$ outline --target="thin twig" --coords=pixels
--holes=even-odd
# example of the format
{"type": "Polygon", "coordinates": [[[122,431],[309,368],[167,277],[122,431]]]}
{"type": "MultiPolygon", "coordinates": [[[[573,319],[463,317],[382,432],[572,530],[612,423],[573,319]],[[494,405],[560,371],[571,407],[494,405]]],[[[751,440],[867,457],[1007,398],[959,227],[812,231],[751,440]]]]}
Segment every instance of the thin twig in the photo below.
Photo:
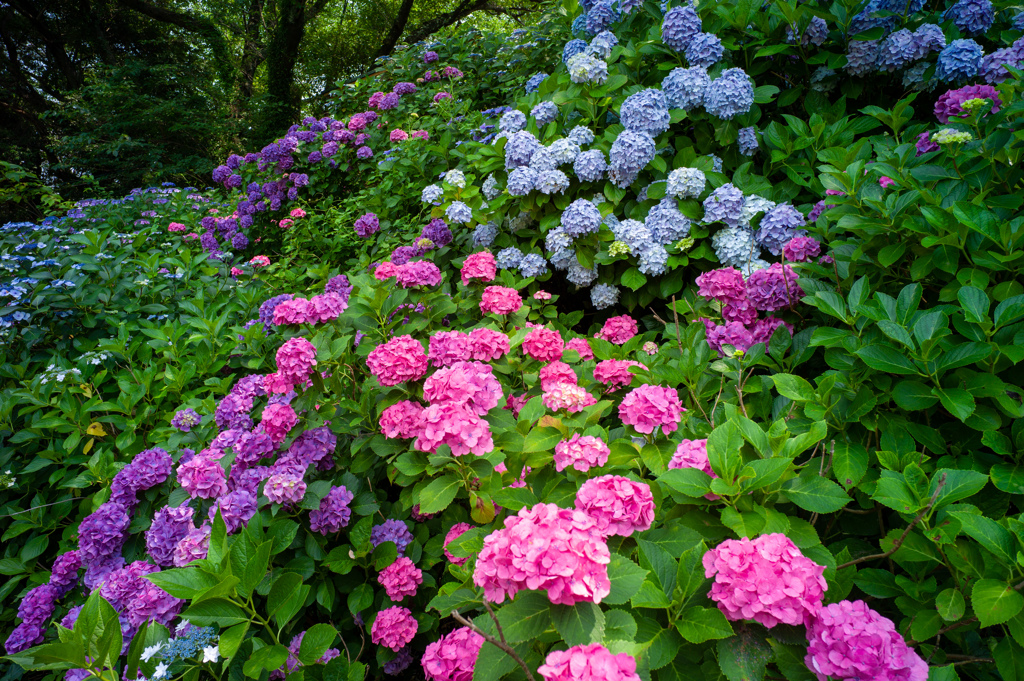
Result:
{"type": "Polygon", "coordinates": [[[871,560],[887,558],[895,553],[901,546],[913,528],[929,514],[946,482],[946,473],[940,477],[939,481],[927,507],[919,513],[907,527],[899,538],[894,543],[891,549],[886,552],[862,557],[848,562],[838,566],[837,570],[871,560]]]}
{"type": "Polygon", "coordinates": [[[679,319],[678,313],[676,307],[676,299],[673,294],[672,301],[672,307],[674,319],[676,329],[677,341],[677,345],[681,355],[682,353],[681,337],[679,319]]]}
{"type": "MultiPolygon", "coordinates": [[[[952,662],[953,666],[976,663],[980,663],[993,664],[994,662],[993,658],[977,657],[971,657],[966,659],[961,660],[957,660],[952,662]]],[[[955,656],[947,655],[947,660],[955,656]]]]}
{"type": "Polygon", "coordinates": [[[711,411],[711,417],[712,415],[711,424],[713,430],[715,426],[714,415],[716,410],[724,388],[724,382],[725,378],[722,374],[721,379],[720,388],[711,411]]]}
{"type": "Polygon", "coordinates": [[[524,671],[527,677],[531,681],[535,681],[532,671],[513,648],[506,643],[501,629],[493,612],[485,601],[484,604],[497,627],[501,640],[496,639],[491,635],[483,631],[469,620],[464,617],[456,610],[451,611],[452,617],[461,624],[469,628],[483,637],[488,642],[507,653],[524,671]]]}

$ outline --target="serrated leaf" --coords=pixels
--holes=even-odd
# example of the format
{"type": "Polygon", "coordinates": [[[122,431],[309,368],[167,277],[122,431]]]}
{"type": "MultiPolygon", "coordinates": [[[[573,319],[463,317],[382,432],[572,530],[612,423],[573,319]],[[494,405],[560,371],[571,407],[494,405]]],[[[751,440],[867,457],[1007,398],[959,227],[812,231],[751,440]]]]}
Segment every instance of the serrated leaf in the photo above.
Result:
{"type": "Polygon", "coordinates": [[[732,636],[734,632],[731,625],[722,612],[716,608],[708,608],[700,606],[695,606],[685,610],[675,622],[677,629],[684,639],[691,643],[703,643],[709,640],[723,639],[732,636]]]}
{"type": "Polygon", "coordinates": [[[596,603],[584,601],[571,605],[550,604],[551,621],[567,645],[572,646],[600,642],[604,636],[605,620],[604,613],[596,603]]]}

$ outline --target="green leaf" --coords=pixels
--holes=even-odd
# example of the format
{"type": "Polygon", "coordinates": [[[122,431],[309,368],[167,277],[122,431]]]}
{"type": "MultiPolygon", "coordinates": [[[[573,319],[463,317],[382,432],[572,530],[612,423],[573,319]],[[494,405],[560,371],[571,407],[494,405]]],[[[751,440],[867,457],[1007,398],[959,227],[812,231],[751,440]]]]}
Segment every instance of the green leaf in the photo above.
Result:
{"type": "Polygon", "coordinates": [[[256,650],[243,666],[243,672],[245,676],[252,678],[259,678],[262,671],[267,670],[272,671],[281,667],[286,663],[288,656],[288,649],[284,646],[279,644],[277,645],[264,647],[256,650]]]}
{"type": "Polygon", "coordinates": [[[995,521],[989,518],[965,511],[948,510],[949,514],[960,521],[963,533],[976,540],[999,560],[1008,565],[1015,565],[1016,545],[1010,532],[995,521]]]}
{"type": "Polygon", "coordinates": [[[625,611],[617,609],[613,609],[605,612],[606,621],[604,641],[615,640],[634,641],[638,630],[638,626],[632,615],[625,611]]]}
{"type": "Polygon", "coordinates": [[[890,346],[877,344],[861,347],[853,352],[870,367],[883,372],[905,375],[916,374],[920,373],[915,364],[900,351],[890,346]]]}
{"type": "Polygon", "coordinates": [[[648,664],[651,669],[659,669],[671,663],[679,652],[682,645],[679,633],[673,628],[664,628],[657,622],[644,617],[638,624],[637,641],[643,645],[648,664]]]}
{"type": "Polygon", "coordinates": [[[571,606],[556,604],[550,604],[551,618],[555,628],[568,646],[582,645],[601,641],[604,636],[605,620],[604,613],[596,603],[583,601],[571,606]]]}
{"type": "Polygon", "coordinates": [[[429,482],[427,486],[420,491],[420,513],[438,513],[448,507],[455,497],[461,487],[461,480],[453,474],[447,473],[429,482]]]}
{"type": "Polygon", "coordinates": [[[697,644],[712,640],[728,638],[734,634],[732,626],[719,609],[697,606],[686,609],[675,622],[678,631],[686,641],[697,644]]]}
{"type": "Polygon", "coordinates": [[[819,476],[813,476],[808,478],[798,477],[792,478],[782,484],[782,489],[790,500],[802,509],[817,513],[833,513],[844,506],[852,500],[835,482],[819,476]]]}
{"type": "Polygon", "coordinates": [[[934,405],[938,400],[930,387],[919,381],[911,380],[902,380],[893,388],[892,396],[897,405],[904,410],[913,411],[925,409],[934,405]]]}
{"type": "MultiPolygon", "coordinates": [[[[492,644],[485,642],[479,652],[473,670],[472,681],[498,681],[518,666],[514,659],[506,653],[492,644]]],[[[523,652],[517,650],[521,656],[523,652]]]]}
{"type": "Polygon", "coordinates": [[[842,297],[833,292],[827,291],[816,291],[811,301],[818,309],[844,322],[846,321],[846,305],[842,297]]]}
{"type": "Polygon", "coordinates": [[[492,496],[493,502],[514,513],[525,507],[531,507],[539,502],[537,497],[529,488],[523,487],[505,487],[495,492],[492,496]]]}
{"type": "Polygon", "coordinates": [[[497,610],[497,616],[506,640],[512,643],[535,640],[552,625],[550,602],[544,592],[536,591],[525,591],[519,593],[511,603],[497,610]]]}
{"type": "Polygon", "coordinates": [[[145,575],[148,580],[174,597],[184,599],[191,599],[196,595],[214,586],[218,583],[217,577],[204,572],[194,567],[167,569],[156,573],[145,575]]]}
{"type": "Polygon", "coordinates": [[[965,421],[976,410],[976,404],[973,396],[966,390],[959,388],[934,388],[933,392],[940,400],[944,408],[961,421],[965,421]]]}
{"type": "Polygon", "coordinates": [[[707,547],[701,542],[684,552],[679,559],[676,583],[676,589],[678,596],[684,602],[699,591],[706,581],[703,570],[702,559],[707,547]]]}
{"type": "Polygon", "coordinates": [[[536,453],[545,452],[553,450],[556,444],[562,440],[562,434],[558,429],[550,427],[545,427],[541,428],[534,428],[526,435],[526,443],[523,450],[528,453],[536,453]]]}
{"type": "Polygon", "coordinates": [[[1005,326],[1017,320],[1024,315],[1024,295],[1017,295],[1002,301],[996,306],[994,316],[995,325],[997,328],[1005,326]]]}
{"type": "Polygon", "coordinates": [[[965,316],[968,321],[979,324],[988,319],[988,312],[991,302],[984,291],[973,286],[962,286],[958,292],[957,296],[964,310],[965,316]]]}
{"type": "MultiPolygon", "coordinates": [[[[1004,681],[1021,681],[1021,672],[1024,668],[1024,649],[1010,637],[1004,637],[992,648],[992,656],[995,662],[996,669],[1004,681]]],[[[954,674],[950,679],[957,679],[954,674]]]]}
{"type": "Polygon", "coordinates": [[[689,468],[670,469],[658,477],[658,481],[672,490],[690,497],[699,498],[709,493],[712,478],[701,470],[689,468]]]}
{"type": "Polygon", "coordinates": [[[612,553],[610,562],[608,566],[608,574],[611,585],[610,594],[603,599],[604,603],[611,605],[621,605],[627,603],[638,591],[649,573],[628,558],[616,553],[612,553]]]}
{"type": "Polygon", "coordinates": [[[1013,494],[1024,494],[1024,464],[996,463],[990,471],[991,480],[994,486],[1001,491],[1013,494]]]}
{"type": "Polygon", "coordinates": [[[646,276],[639,272],[637,268],[633,267],[624,272],[621,278],[621,283],[625,286],[629,287],[632,291],[637,291],[644,286],[647,282],[646,276]]]}
{"type": "Polygon", "coordinates": [[[857,485],[867,471],[869,458],[866,448],[862,444],[836,441],[833,459],[834,473],[839,483],[848,489],[857,485]]]}
{"type": "Polygon", "coordinates": [[[722,672],[729,681],[761,681],[764,677],[767,665],[772,657],[772,651],[762,630],[747,626],[741,626],[737,635],[718,642],[717,647],[719,664],[722,672]]]}
{"type": "Polygon", "coordinates": [[[980,579],[974,585],[971,598],[973,608],[982,628],[1006,622],[1024,609],[1024,597],[1014,589],[1012,585],[999,580],[989,579],[980,579]]]}
{"type": "Polygon", "coordinates": [[[936,607],[939,614],[946,621],[951,622],[959,620],[965,614],[965,600],[962,594],[956,588],[948,588],[940,592],[936,597],[936,607]]]}
{"type": "Polygon", "coordinates": [[[325,653],[337,637],[338,633],[334,627],[328,624],[318,623],[306,630],[300,645],[298,659],[305,665],[315,664],[325,653]]]}
{"type": "Polygon", "coordinates": [[[224,628],[250,621],[248,615],[237,605],[223,598],[215,598],[192,605],[180,616],[198,626],[204,626],[217,625],[224,628]]]}
{"type": "Polygon", "coordinates": [[[219,639],[218,646],[221,657],[228,659],[232,658],[236,653],[242,642],[248,630],[249,622],[245,622],[226,629],[221,632],[219,639]]]}
{"type": "Polygon", "coordinates": [[[270,558],[272,546],[271,541],[265,541],[260,544],[250,559],[242,567],[241,571],[235,573],[241,575],[238,590],[246,597],[250,596],[253,591],[266,575],[270,558]]]}
{"type": "Polygon", "coordinates": [[[666,595],[671,599],[676,587],[676,577],[678,570],[678,563],[671,553],[661,546],[641,538],[637,542],[641,559],[640,563],[642,567],[651,571],[666,595]]]}
{"type": "Polygon", "coordinates": [[[972,496],[983,489],[990,478],[986,475],[977,471],[953,469],[938,469],[931,477],[931,482],[929,492],[929,499],[936,494],[940,481],[944,479],[944,483],[936,498],[934,508],[937,509],[972,496]]]}
{"type": "Polygon", "coordinates": [[[789,374],[777,374],[772,377],[778,392],[781,395],[795,401],[812,401],[816,399],[816,395],[813,386],[806,380],[800,377],[789,374]]]}

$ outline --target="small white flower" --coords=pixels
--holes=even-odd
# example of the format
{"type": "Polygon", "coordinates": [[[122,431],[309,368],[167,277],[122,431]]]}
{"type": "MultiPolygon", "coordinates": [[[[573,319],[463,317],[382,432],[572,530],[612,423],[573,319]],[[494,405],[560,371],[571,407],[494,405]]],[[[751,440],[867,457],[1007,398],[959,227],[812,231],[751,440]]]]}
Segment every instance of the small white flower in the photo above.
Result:
{"type": "Polygon", "coordinates": [[[161,663],[157,665],[156,669],[152,678],[155,679],[160,679],[167,678],[167,674],[169,667],[169,665],[165,663],[161,663]]]}
{"type": "Polygon", "coordinates": [[[175,633],[180,635],[186,628],[190,626],[190,622],[188,620],[184,620],[176,626],[175,633]]]}
{"type": "Polygon", "coordinates": [[[145,648],[142,655],[142,659],[147,662],[164,647],[164,643],[157,643],[152,646],[145,648]]]}
{"type": "Polygon", "coordinates": [[[218,661],[219,657],[219,647],[215,645],[213,646],[203,647],[203,663],[209,662],[214,663],[218,661]]]}

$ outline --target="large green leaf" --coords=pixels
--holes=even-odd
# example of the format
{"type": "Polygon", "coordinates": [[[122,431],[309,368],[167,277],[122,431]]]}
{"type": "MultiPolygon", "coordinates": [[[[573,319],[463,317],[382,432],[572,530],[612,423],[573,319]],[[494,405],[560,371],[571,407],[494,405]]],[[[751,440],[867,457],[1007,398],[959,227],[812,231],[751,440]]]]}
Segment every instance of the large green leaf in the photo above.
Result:
{"type": "Polygon", "coordinates": [[[496,614],[502,627],[502,631],[506,640],[511,643],[534,640],[546,631],[552,624],[550,608],[550,602],[545,593],[536,591],[525,591],[517,594],[516,598],[510,603],[499,609],[496,614]]]}
{"type": "Polygon", "coordinates": [[[797,401],[812,401],[816,399],[815,391],[813,387],[807,380],[795,375],[787,374],[775,374],[772,378],[779,394],[792,400],[797,401]]]}
{"type": "Polygon", "coordinates": [[[810,477],[794,477],[782,484],[782,488],[788,498],[795,504],[805,510],[817,513],[833,513],[844,506],[852,500],[834,481],[818,476],[810,477]]]}
{"type": "Polygon", "coordinates": [[[990,478],[986,474],[971,470],[948,469],[938,469],[931,477],[931,482],[929,492],[929,499],[934,495],[936,499],[934,508],[939,508],[970,497],[983,489],[990,478]],[[939,484],[944,478],[944,483],[939,491],[939,484]]]}
{"type": "Polygon", "coordinates": [[[675,622],[677,629],[684,639],[692,643],[702,643],[711,640],[728,638],[734,634],[732,627],[721,611],[716,608],[708,608],[700,606],[695,606],[685,610],[675,622]]]}
{"type": "Polygon", "coordinates": [[[920,374],[920,372],[916,365],[901,351],[891,346],[875,344],[862,347],[853,353],[860,357],[869,367],[883,372],[904,375],[920,374]]]}
{"type": "Polygon", "coordinates": [[[1015,542],[1010,532],[992,519],[966,511],[960,511],[950,510],[949,514],[961,522],[963,533],[974,539],[998,559],[1008,565],[1014,565],[1016,556],[1015,542]]]}
{"type": "Polygon", "coordinates": [[[447,473],[432,481],[420,491],[420,513],[438,513],[448,507],[455,497],[461,487],[461,480],[453,474],[447,473]]]}
{"type": "Polygon", "coordinates": [[[221,627],[227,627],[249,621],[249,617],[240,607],[225,599],[215,598],[193,605],[182,613],[181,617],[198,626],[204,626],[217,625],[221,627]]]}
{"type": "Polygon", "coordinates": [[[315,664],[325,653],[339,634],[333,626],[323,623],[317,623],[307,629],[301,642],[298,658],[305,665],[315,664]]]}
{"type": "Polygon", "coordinates": [[[1024,609],[1024,597],[1010,584],[999,580],[989,579],[983,579],[976,582],[972,590],[971,600],[974,611],[982,627],[990,626],[1006,622],[1024,609]]]}
{"type": "Polygon", "coordinates": [[[611,586],[610,594],[604,598],[603,602],[612,605],[621,605],[627,603],[636,594],[649,572],[627,558],[617,553],[611,553],[611,561],[608,566],[608,573],[611,586]]]}
{"type": "Polygon", "coordinates": [[[584,601],[572,605],[550,604],[551,619],[555,627],[567,645],[572,646],[600,642],[604,637],[605,620],[604,613],[596,603],[584,601]]]}
{"type": "Polygon", "coordinates": [[[762,630],[747,626],[741,626],[736,636],[720,640],[717,645],[719,665],[723,674],[731,681],[761,681],[764,677],[767,665],[772,657],[772,651],[762,630]]]}

